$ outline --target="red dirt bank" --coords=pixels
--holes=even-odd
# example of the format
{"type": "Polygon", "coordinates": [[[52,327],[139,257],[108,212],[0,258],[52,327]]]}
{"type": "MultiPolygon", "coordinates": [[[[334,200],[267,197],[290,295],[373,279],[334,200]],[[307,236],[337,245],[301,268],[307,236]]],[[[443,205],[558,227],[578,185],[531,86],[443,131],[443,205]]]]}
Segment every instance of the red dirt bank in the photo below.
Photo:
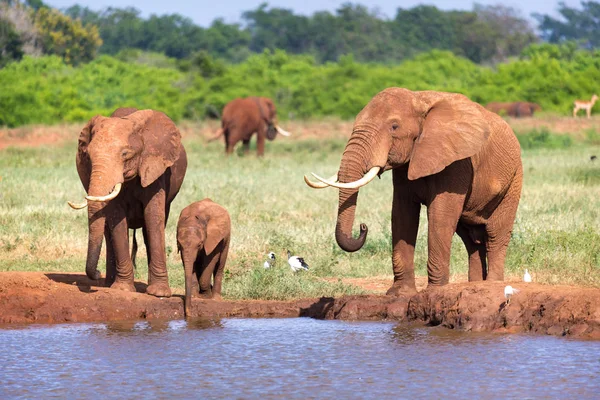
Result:
{"type": "MultiPolygon", "coordinates": [[[[600,289],[515,283],[521,292],[514,296],[509,305],[505,304],[503,290],[505,282],[451,284],[432,290],[424,290],[411,298],[379,296],[348,296],[336,299],[328,298],[287,301],[217,301],[193,299],[193,313],[208,318],[235,317],[294,317],[303,316],[326,319],[418,321],[431,325],[441,325],[449,328],[470,331],[530,332],[600,339],[600,289]]],[[[81,274],[69,274],[26,272],[1,272],[0,277],[0,324],[83,322],[164,318],[174,319],[183,317],[183,303],[180,297],[161,299],[139,293],[121,292],[98,286],[81,274]]]]}

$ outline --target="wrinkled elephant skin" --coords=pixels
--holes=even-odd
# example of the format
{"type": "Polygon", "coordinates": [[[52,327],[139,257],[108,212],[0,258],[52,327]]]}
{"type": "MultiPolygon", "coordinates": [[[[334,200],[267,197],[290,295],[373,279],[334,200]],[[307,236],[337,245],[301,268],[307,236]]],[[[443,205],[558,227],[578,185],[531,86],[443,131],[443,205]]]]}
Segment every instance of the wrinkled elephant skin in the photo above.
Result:
{"type": "Polygon", "coordinates": [[[230,217],[226,209],[209,199],[205,199],[191,204],[182,210],[177,225],[177,245],[183,261],[185,277],[185,315],[190,317],[192,295],[208,298],[220,299],[221,295],[222,280],[227,258],[230,240],[231,224],[230,217]]]}
{"type": "Polygon", "coordinates": [[[392,231],[392,263],[395,281],[387,294],[415,293],[414,255],[421,205],[427,206],[428,224],[428,282],[430,286],[447,284],[449,280],[450,249],[454,233],[458,233],[465,245],[469,256],[469,281],[487,280],[504,280],[504,261],[521,193],[522,179],[522,167],[519,143],[510,127],[503,119],[462,95],[432,91],[414,92],[399,88],[388,88],[375,96],[356,117],[352,133],[343,154],[336,181],[321,179],[316,183],[304,178],[311,187],[333,186],[340,188],[337,222],[335,232],[338,245],[346,251],[357,251],[364,245],[368,230],[362,223],[358,239],[352,236],[359,187],[368,183],[375,175],[391,169],[393,178],[392,231]]]}
{"type": "MultiPolygon", "coordinates": [[[[165,230],[171,203],[181,187],[187,167],[187,160],[180,133],[172,121],[163,113],[151,110],[138,110],[134,108],[120,108],[109,117],[97,116],[91,119],[80,133],[76,162],[79,177],[87,193],[89,231],[86,273],[90,279],[100,279],[100,274],[97,269],[103,237],[106,239],[106,282],[111,288],[135,292],[133,281],[133,265],[129,250],[129,229],[142,229],[149,262],[148,286],[146,292],[154,296],[167,297],[171,295],[166,267],[165,230]]],[[[84,203],[74,208],[86,207],[84,203]]]]}
{"type": "Polygon", "coordinates": [[[239,141],[243,141],[244,153],[248,153],[250,141],[255,132],[257,136],[257,152],[258,156],[264,156],[265,139],[274,140],[277,134],[280,133],[285,136],[289,136],[289,133],[280,128],[277,124],[276,117],[276,107],[271,99],[264,97],[248,97],[246,98],[237,98],[231,101],[224,107],[221,120],[222,126],[216,136],[210,140],[214,140],[222,135],[225,140],[225,149],[227,154],[233,153],[234,147],[239,141]]]}

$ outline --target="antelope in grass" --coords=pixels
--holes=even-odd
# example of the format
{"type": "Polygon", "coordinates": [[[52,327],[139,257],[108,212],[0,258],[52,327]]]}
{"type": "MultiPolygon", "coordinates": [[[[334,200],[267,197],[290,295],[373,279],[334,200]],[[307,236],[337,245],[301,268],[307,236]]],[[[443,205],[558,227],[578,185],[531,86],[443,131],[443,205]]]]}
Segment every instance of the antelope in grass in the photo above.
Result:
{"type": "Polygon", "coordinates": [[[579,100],[575,100],[574,103],[573,117],[576,117],[577,112],[581,109],[585,109],[587,114],[587,118],[590,118],[591,114],[591,110],[598,99],[598,95],[594,94],[591,99],[591,101],[579,100]]]}

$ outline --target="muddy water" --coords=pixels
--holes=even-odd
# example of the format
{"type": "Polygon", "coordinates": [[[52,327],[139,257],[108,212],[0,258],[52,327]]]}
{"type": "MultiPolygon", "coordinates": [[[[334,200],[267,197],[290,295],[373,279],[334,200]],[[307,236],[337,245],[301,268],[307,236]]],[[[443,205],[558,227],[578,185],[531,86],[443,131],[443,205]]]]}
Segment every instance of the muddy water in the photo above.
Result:
{"type": "Polygon", "coordinates": [[[544,336],[458,333],[441,328],[425,328],[387,323],[324,321],[299,319],[225,319],[218,321],[168,321],[59,325],[0,329],[0,398],[124,398],[257,398],[366,398],[387,399],[412,398],[598,398],[600,391],[600,342],[580,341],[544,336]]]}

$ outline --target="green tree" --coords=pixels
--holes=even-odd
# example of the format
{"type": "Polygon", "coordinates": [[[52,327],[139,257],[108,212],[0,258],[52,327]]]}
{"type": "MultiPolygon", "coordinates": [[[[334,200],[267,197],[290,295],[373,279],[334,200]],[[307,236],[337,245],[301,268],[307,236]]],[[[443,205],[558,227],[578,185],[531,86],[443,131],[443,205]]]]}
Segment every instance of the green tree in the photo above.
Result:
{"type": "Polygon", "coordinates": [[[217,19],[212,22],[210,27],[204,31],[199,48],[203,49],[213,56],[220,57],[235,62],[239,62],[244,60],[250,55],[250,51],[249,47],[251,39],[251,34],[246,30],[241,29],[240,24],[227,24],[221,19],[217,19]]]}
{"type": "MultiPolygon", "coordinates": [[[[398,9],[394,20],[392,24],[393,28],[394,36],[403,46],[408,55],[433,49],[444,49],[448,50],[453,48],[456,41],[456,34],[455,23],[452,15],[440,10],[434,6],[421,5],[408,9],[398,9]]],[[[465,14],[461,12],[459,15],[465,14]]]]}
{"type": "MultiPolygon", "coordinates": [[[[254,53],[261,53],[265,50],[281,49],[292,54],[311,54],[318,62],[337,61],[343,55],[352,54],[358,62],[397,62],[413,55],[435,49],[450,50],[477,62],[498,62],[515,55],[535,39],[531,26],[514,9],[501,6],[474,6],[473,11],[443,11],[433,6],[417,6],[410,9],[398,9],[395,19],[389,20],[360,4],[344,3],[334,12],[317,12],[310,16],[297,15],[291,9],[270,7],[265,3],[241,14],[244,25],[224,23],[222,19],[216,19],[208,29],[198,27],[189,19],[177,14],[157,16],[153,15],[146,19],[142,18],[139,10],[132,8],[108,8],[98,13],[81,6],[73,6],[65,11],[70,17],[81,19],[84,25],[90,23],[98,26],[104,45],[100,48],[101,53],[116,54],[125,49],[135,48],[151,52],[158,52],[180,59],[188,59],[202,50],[212,57],[240,63],[254,53]]],[[[182,68],[187,68],[185,63],[181,63],[182,68]]]]}
{"type": "Polygon", "coordinates": [[[79,20],[73,20],[68,16],[61,13],[57,9],[41,8],[35,13],[35,24],[40,34],[44,51],[47,54],[55,54],[62,57],[69,64],[76,65],[82,62],[88,62],[94,59],[97,49],[102,43],[98,30],[94,25],[88,24],[84,26],[79,20]]]}
{"type": "Polygon", "coordinates": [[[22,42],[12,23],[0,17],[0,68],[7,64],[9,62],[15,60],[19,60],[23,57],[22,42]]]}
{"type": "Polygon", "coordinates": [[[534,16],[539,22],[539,29],[541,34],[541,38],[552,43],[560,43],[575,40],[581,42],[584,47],[589,48],[596,48],[600,47],[600,2],[590,1],[581,1],[581,9],[569,7],[563,2],[559,3],[558,11],[561,16],[559,20],[548,15],[534,14],[534,16]]]}
{"type": "Polygon", "coordinates": [[[307,51],[310,46],[308,31],[309,21],[307,17],[294,15],[293,11],[289,9],[275,8],[267,9],[267,3],[263,3],[256,9],[251,11],[247,11],[242,14],[242,18],[246,21],[249,33],[251,34],[252,39],[249,46],[252,51],[261,52],[265,49],[273,50],[278,48],[283,49],[293,53],[302,53],[307,51]]]}

